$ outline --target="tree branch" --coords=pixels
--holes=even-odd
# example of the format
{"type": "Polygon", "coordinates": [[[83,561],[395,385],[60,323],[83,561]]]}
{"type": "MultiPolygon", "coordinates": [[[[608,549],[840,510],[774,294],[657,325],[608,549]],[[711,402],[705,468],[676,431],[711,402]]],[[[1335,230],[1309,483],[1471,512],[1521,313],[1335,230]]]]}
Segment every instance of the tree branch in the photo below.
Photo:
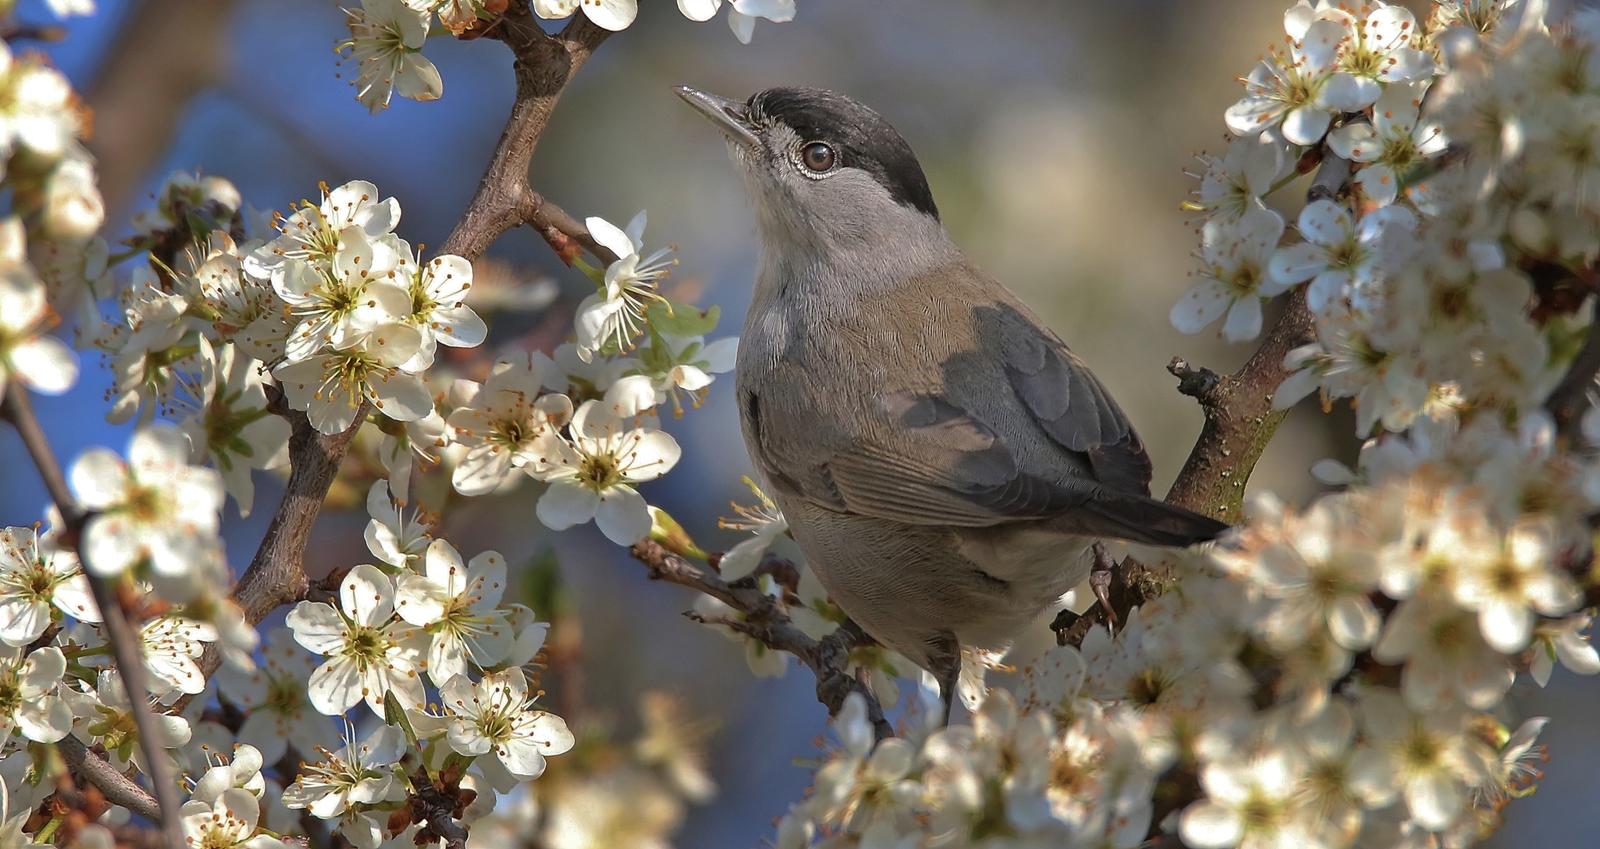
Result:
{"type": "Polygon", "coordinates": [[[589,22],[585,14],[576,14],[557,37],[544,34],[523,2],[510,8],[486,35],[504,41],[514,54],[517,89],[510,116],[476,192],[456,227],[440,247],[440,252],[477,260],[497,236],[523,223],[531,224],[568,262],[574,254],[571,243],[582,246],[607,263],[616,257],[594,242],[583,225],[533,191],[528,182],[528,170],[534,150],[554,108],[567,85],[609,32],[589,22]]]}
{"type": "MultiPolygon", "coordinates": [[[[303,412],[288,409],[284,413],[293,428],[289,444],[291,468],[284,495],[250,565],[241,576],[234,592],[234,598],[251,624],[257,624],[276,608],[302,599],[310,586],[303,567],[303,556],[312,527],[354,436],[370,411],[370,404],[363,402],[352,425],[340,434],[322,434],[313,427],[303,412]]],[[[204,666],[207,674],[215,669],[215,659],[209,655],[204,666]]],[[[279,392],[275,387],[269,387],[269,393],[279,392]]]]}
{"type": "Polygon", "coordinates": [[[56,744],[70,770],[100,790],[107,800],[153,822],[161,822],[160,808],[156,800],[142,787],[118,771],[107,761],[88,749],[83,742],[70,735],[56,744]]]}
{"type": "MultiPolygon", "coordinates": [[[[6,393],[3,415],[12,422],[63,519],[62,543],[75,549],[100,613],[105,637],[113,652],[116,667],[124,684],[158,809],[150,819],[159,821],[169,846],[183,846],[176,778],[162,748],[150,704],[142,651],[142,639],[127,618],[115,586],[94,572],[79,544],[84,526],[90,517],[82,511],[71,492],[60,465],[34,413],[26,386],[14,379],[6,393]]],[[[83,774],[86,779],[104,778],[104,772],[92,768],[83,774]]],[[[123,787],[107,787],[95,783],[108,798],[123,787]]],[[[83,763],[99,759],[85,751],[83,763]]]]}
{"type": "Polygon", "coordinates": [[[1586,406],[1589,393],[1595,388],[1596,376],[1600,371],[1600,307],[1591,322],[1589,331],[1581,348],[1574,358],[1561,382],[1546,401],[1545,408],[1553,416],[1559,430],[1570,433],[1572,424],[1586,406]]]}
{"type": "MultiPolygon", "coordinates": [[[[1207,369],[1195,369],[1182,359],[1174,358],[1168,370],[1179,379],[1179,391],[1198,400],[1206,416],[1201,434],[1167,496],[1166,501],[1233,524],[1241,519],[1245,487],[1257,462],[1288,411],[1273,409],[1273,395],[1290,373],[1283,365],[1288,352],[1316,340],[1313,320],[1305,301],[1304,287],[1296,288],[1287,300],[1286,308],[1256,351],[1238,372],[1221,377],[1207,369]]],[[[1326,152],[1307,195],[1309,201],[1338,198],[1346,189],[1351,175],[1351,162],[1326,152]]]]}
{"type": "Polygon", "coordinates": [[[735,629],[775,650],[788,652],[812,669],[817,679],[817,697],[831,715],[836,716],[850,693],[858,693],[863,697],[878,741],[894,735],[877,700],[865,683],[847,673],[852,648],[869,645],[873,641],[851,621],[819,640],[812,639],[792,623],[784,605],[757,589],[753,582],[727,582],[714,573],[670,552],[654,541],[646,540],[632,546],[629,553],[650,569],[650,577],[693,589],[724,602],[744,616],[735,629]]]}
{"type": "Polygon", "coordinates": [[[415,814],[423,825],[421,835],[435,840],[442,841],[446,849],[465,849],[468,833],[467,829],[455,820],[458,801],[447,796],[428,776],[426,770],[420,769],[412,777],[414,789],[411,797],[415,814]]]}

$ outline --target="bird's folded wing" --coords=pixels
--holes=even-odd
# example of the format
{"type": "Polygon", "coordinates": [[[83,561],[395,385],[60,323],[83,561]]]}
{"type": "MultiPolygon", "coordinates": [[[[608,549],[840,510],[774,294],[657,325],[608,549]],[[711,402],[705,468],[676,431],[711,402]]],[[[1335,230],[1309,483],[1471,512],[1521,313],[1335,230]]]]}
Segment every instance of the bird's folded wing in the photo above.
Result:
{"type": "Polygon", "coordinates": [[[1142,444],[1123,412],[1087,366],[1057,339],[1019,311],[1010,309],[1002,310],[997,330],[1010,386],[1037,425],[1061,448],[1087,456],[1097,481],[1109,490],[1147,496],[1153,468],[1142,444]]]}
{"type": "Polygon", "coordinates": [[[834,452],[825,465],[834,490],[844,510],[910,524],[980,527],[1054,515],[1086,501],[1095,489],[1087,480],[1081,486],[1058,484],[1022,471],[1005,444],[995,433],[964,410],[941,397],[900,393],[881,398],[882,425],[834,452]]]}

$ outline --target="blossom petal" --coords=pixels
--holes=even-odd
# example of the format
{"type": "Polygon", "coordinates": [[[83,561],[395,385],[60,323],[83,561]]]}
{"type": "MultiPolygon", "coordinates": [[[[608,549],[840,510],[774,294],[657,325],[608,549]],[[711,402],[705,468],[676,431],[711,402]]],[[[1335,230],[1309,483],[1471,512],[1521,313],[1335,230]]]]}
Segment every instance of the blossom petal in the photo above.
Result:
{"type": "Polygon", "coordinates": [[[1305,104],[1290,111],[1283,121],[1283,136],[1292,143],[1302,145],[1311,145],[1317,143],[1326,132],[1331,122],[1332,115],[1326,108],[1313,104],[1305,104]]]}
{"type": "Polygon", "coordinates": [[[1173,327],[1186,334],[1197,333],[1221,317],[1227,311],[1232,299],[1223,287],[1214,281],[1205,281],[1189,290],[1172,308],[1169,314],[1169,320],[1173,327]]]}
{"type": "Polygon", "coordinates": [[[678,0],[678,5],[681,13],[690,20],[698,22],[705,22],[714,16],[720,7],[722,0],[678,0]]]}
{"type": "Polygon", "coordinates": [[[587,522],[594,518],[600,503],[599,495],[593,489],[569,480],[558,480],[551,483],[536,505],[536,514],[542,523],[553,530],[561,530],[587,522]]]}
{"type": "Polygon", "coordinates": [[[57,395],[67,392],[74,384],[78,374],[78,363],[76,355],[60,340],[52,336],[42,335],[27,340],[13,347],[9,355],[11,370],[16,378],[45,394],[57,395]]]}
{"type": "Polygon", "coordinates": [[[595,514],[595,522],[607,538],[618,545],[629,546],[643,539],[650,533],[652,522],[645,499],[630,487],[613,486],[607,488],[599,497],[599,502],[595,514]]]}
{"type": "Polygon", "coordinates": [[[1211,802],[1202,802],[1190,806],[1183,813],[1180,825],[1180,833],[1185,844],[1196,849],[1225,849],[1238,845],[1244,831],[1244,824],[1235,812],[1211,802]]]}

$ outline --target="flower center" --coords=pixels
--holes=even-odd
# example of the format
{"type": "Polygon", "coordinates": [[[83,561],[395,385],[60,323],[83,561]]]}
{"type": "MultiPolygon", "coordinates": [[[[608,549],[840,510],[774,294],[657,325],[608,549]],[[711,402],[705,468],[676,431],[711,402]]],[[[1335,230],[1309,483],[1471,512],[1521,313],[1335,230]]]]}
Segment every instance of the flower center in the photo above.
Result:
{"type": "Polygon", "coordinates": [[[1155,706],[1168,688],[1168,683],[1158,668],[1146,667],[1131,677],[1127,685],[1125,700],[1137,707],[1155,706]]]}
{"type": "Polygon", "coordinates": [[[365,671],[368,666],[382,661],[389,645],[389,640],[382,630],[371,626],[353,625],[347,633],[343,654],[356,660],[361,670],[365,671]]]}
{"type": "Polygon", "coordinates": [[[601,490],[621,481],[620,466],[617,458],[609,453],[585,454],[579,465],[579,476],[588,482],[590,486],[597,490],[601,490]]]}

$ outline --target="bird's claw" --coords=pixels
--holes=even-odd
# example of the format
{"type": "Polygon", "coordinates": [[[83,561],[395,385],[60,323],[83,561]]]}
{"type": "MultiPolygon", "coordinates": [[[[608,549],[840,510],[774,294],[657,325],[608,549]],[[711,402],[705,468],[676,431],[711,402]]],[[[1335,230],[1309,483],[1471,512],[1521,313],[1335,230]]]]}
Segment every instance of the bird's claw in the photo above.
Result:
{"type": "Polygon", "coordinates": [[[1116,564],[1103,543],[1096,541],[1092,548],[1094,560],[1089,577],[1089,584],[1108,621],[1113,628],[1121,626],[1110,601],[1109,592],[1116,564]]]}

